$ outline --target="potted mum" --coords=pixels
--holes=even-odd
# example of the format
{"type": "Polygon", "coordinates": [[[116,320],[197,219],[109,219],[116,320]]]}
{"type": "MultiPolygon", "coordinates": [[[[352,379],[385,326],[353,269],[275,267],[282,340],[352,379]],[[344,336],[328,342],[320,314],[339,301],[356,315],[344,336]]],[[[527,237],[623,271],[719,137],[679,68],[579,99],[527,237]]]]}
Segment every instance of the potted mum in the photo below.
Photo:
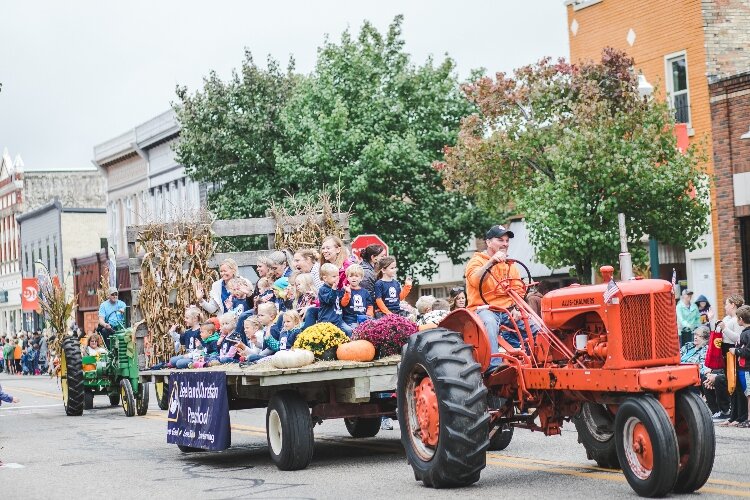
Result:
{"type": "Polygon", "coordinates": [[[348,342],[350,340],[343,331],[331,323],[318,323],[306,329],[298,335],[294,343],[294,347],[305,349],[312,351],[316,358],[327,360],[336,360],[335,352],[338,345],[348,342]]]}
{"type": "Polygon", "coordinates": [[[395,314],[391,314],[376,320],[369,320],[359,325],[353,332],[353,338],[367,340],[375,346],[376,350],[376,357],[380,358],[396,354],[400,354],[402,347],[407,341],[408,337],[418,331],[417,325],[407,318],[395,314]]]}

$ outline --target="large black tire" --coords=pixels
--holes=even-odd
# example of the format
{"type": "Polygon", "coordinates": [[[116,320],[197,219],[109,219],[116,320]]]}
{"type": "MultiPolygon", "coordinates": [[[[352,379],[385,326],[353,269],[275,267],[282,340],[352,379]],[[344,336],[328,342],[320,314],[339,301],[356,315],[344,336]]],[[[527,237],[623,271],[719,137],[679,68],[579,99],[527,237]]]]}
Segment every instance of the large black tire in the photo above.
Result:
{"type": "Polygon", "coordinates": [[[458,333],[442,328],[435,328],[411,336],[403,351],[398,373],[397,393],[398,397],[398,413],[402,443],[417,480],[422,480],[425,486],[438,488],[467,486],[479,480],[481,471],[486,465],[486,451],[489,445],[489,415],[487,411],[487,390],[483,383],[480,366],[473,357],[473,348],[465,343],[458,333]],[[425,399],[418,400],[417,394],[425,384],[433,390],[436,397],[436,404],[425,403],[425,399]],[[429,437],[436,422],[437,424],[437,444],[431,445],[425,441],[433,441],[435,436],[429,437]],[[418,408],[426,426],[426,430],[421,427],[418,417],[418,408]],[[425,415],[429,415],[428,421],[424,420],[425,415]]]}
{"type": "Polygon", "coordinates": [[[573,419],[578,435],[578,442],[584,445],[588,459],[596,462],[598,466],[606,468],[620,469],[617,453],[614,424],[615,418],[607,408],[600,404],[584,402],[580,412],[573,419]]]}
{"type": "Polygon", "coordinates": [[[158,406],[162,410],[168,410],[169,400],[168,383],[162,382],[155,382],[154,384],[156,399],[158,406]]]}
{"type": "Polygon", "coordinates": [[[344,420],[347,430],[352,437],[357,438],[367,438],[376,436],[381,428],[381,417],[374,417],[372,418],[345,418],[344,420]]]}
{"type": "Polygon", "coordinates": [[[615,420],[615,434],[618,457],[625,476],[632,489],[642,497],[661,497],[672,491],[676,483],[679,470],[679,454],[677,440],[674,428],[665,410],[651,394],[627,398],[619,407],[615,420]],[[636,448],[647,450],[645,457],[638,454],[636,448]]]}
{"type": "Polygon", "coordinates": [[[675,428],[680,454],[680,471],[673,491],[679,493],[691,493],[701,488],[707,481],[711,473],[715,456],[715,432],[711,414],[707,406],[700,397],[689,389],[685,389],[676,394],[676,424],[675,428]]]}
{"type": "Polygon", "coordinates": [[[512,439],[514,432],[514,426],[506,424],[499,427],[491,439],[490,440],[488,451],[502,451],[508,447],[512,439]]]}
{"type": "Polygon", "coordinates": [[[276,393],[268,403],[266,418],[267,440],[270,454],[273,461],[279,469],[287,471],[305,469],[312,460],[314,446],[313,425],[309,408],[306,402],[297,392],[288,390],[276,393]]]}
{"type": "Polygon", "coordinates": [[[136,415],[142,416],[146,414],[148,410],[149,400],[149,382],[140,382],[139,385],[138,393],[136,397],[136,415]]]}
{"type": "Polygon", "coordinates": [[[119,392],[114,393],[108,394],[109,399],[111,407],[112,406],[118,406],[120,403],[120,396],[119,392]]]}
{"type": "Polygon", "coordinates": [[[79,416],[83,414],[85,399],[84,379],[82,367],[82,362],[80,344],[77,339],[71,336],[68,336],[63,339],[62,346],[62,354],[60,362],[61,374],[61,385],[65,410],[67,416],[79,416]]]}
{"type": "Polygon", "coordinates": [[[93,409],[94,405],[93,403],[94,399],[94,394],[91,392],[85,391],[84,394],[84,409],[87,410],[93,409]]]}
{"type": "Polygon", "coordinates": [[[132,386],[129,379],[125,378],[120,380],[120,392],[121,402],[124,412],[127,417],[131,417],[135,415],[135,400],[133,392],[132,386]]]}

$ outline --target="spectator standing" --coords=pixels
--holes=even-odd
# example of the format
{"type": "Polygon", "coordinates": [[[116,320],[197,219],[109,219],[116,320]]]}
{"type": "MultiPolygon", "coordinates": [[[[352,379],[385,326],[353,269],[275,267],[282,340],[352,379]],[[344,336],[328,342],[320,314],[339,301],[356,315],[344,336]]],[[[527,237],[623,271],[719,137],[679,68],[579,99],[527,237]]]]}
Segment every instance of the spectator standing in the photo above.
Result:
{"type": "Polygon", "coordinates": [[[681,348],[686,343],[692,340],[693,332],[700,324],[700,314],[697,306],[692,303],[692,299],[693,291],[685,289],[682,293],[681,298],[676,307],[676,311],[681,348]]]}
{"type": "Polygon", "coordinates": [[[699,320],[701,325],[706,325],[711,329],[715,316],[715,312],[707,299],[704,295],[699,295],[695,303],[698,308],[699,314],[700,315],[699,320]]]}
{"type": "MultiPolygon", "coordinates": [[[[739,383],[734,392],[739,392],[744,394],[747,413],[750,412],[750,306],[744,305],[737,309],[737,317],[739,325],[744,327],[736,347],[729,349],[737,357],[738,367],[737,374],[738,372],[739,383]]],[[[747,415],[745,419],[736,426],[744,428],[750,428],[750,422],[747,418],[747,415]]]]}
{"type": "MultiPolygon", "coordinates": [[[[742,397],[737,393],[729,395],[725,370],[713,370],[714,377],[711,377],[711,391],[706,393],[707,402],[712,410],[715,422],[726,421],[730,423],[737,421],[741,414],[738,407],[742,402],[742,397]],[[715,401],[715,409],[710,405],[715,401]]],[[[722,349],[725,360],[728,349],[734,347],[739,340],[742,328],[738,323],[736,315],[737,309],[745,304],[741,295],[731,295],[725,301],[725,315],[723,319],[717,322],[715,328],[722,333],[722,349]]]]}

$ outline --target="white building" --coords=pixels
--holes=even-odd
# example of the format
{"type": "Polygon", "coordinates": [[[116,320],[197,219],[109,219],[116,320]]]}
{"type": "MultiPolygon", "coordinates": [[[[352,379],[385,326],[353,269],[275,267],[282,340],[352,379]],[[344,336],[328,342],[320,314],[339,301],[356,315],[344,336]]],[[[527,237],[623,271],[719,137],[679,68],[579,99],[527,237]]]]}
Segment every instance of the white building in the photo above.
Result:
{"type": "Polygon", "coordinates": [[[196,210],[205,204],[205,189],[187,177],[184,167],[176,162],[173,147],[179,137],[180,127],[174,111],[171,109],[116,137],[94,147],[94,163],[107,178],[107,212],[109,243],[119,256],[126,255],[126,226],[152,221],[167,221],[178,215],[196,210]]]}

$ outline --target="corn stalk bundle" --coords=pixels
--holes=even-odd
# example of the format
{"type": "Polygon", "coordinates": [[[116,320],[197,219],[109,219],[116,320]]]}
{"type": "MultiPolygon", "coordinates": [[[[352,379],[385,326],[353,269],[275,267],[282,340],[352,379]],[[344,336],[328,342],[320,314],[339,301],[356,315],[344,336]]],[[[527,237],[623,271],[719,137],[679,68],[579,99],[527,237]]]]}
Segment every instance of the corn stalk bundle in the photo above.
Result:
{"type": "Polygon", "coordinates": [[[109,288],[109,266],[104,268],[102,273],[97,293],[99,304],[107,300],[108,300],[109,296],[108,292],[109,288]]]}
{"type": "Polygon", "coordinates": [[[283,203],[270,202],[269,215],[275,219],[275,249],[286,249],[293,253],[300,249],[307,248],[319,248],[324,238],[331,234],[345,240],[345,231],[334,217],[334,213],[343,212],[341,208],[341,191],[339,186],[335,194],[335,199],[325,190],[318,193],[316,198],[299,198],[290,194],[283,203]],[[295,218],[301,219],[302,223],[296,223],[295,218]]]}
{"type": "Polygon", "coordinates": [[[218,277],[217,272],[209,267],[209,261],[215,251],[211,227],[212,219],[208,213],[202,211],[199,216],[168,223],[151,223],[141,227],[138,238],[137,252],[143,254],[141,266],[141,284],[138,303],[147,328],[146,353],[148,366],[168,360],[175,353],[173,343],[168,331],[171,325],[183,323],[185,307],[197,303],[194,287],[197,283],[202,284],[204,290],[210,290],[212,284],[218,277]]]}
{"type": "Polygon", "coordinates": [[[39,262],[35,262],[38,270],[37,274],[39,285],[39,302],[42,314],[45,316],[51,328],[56,334],[50,346],[54,351],[59,353],[63,338],[72,333],[69,327],[71,316],[73,311],[76,306],[76,297],[72,293],[69,299],[65,286],[58,281],[57,276],[53,279],[44,265],[39,262]]]}

